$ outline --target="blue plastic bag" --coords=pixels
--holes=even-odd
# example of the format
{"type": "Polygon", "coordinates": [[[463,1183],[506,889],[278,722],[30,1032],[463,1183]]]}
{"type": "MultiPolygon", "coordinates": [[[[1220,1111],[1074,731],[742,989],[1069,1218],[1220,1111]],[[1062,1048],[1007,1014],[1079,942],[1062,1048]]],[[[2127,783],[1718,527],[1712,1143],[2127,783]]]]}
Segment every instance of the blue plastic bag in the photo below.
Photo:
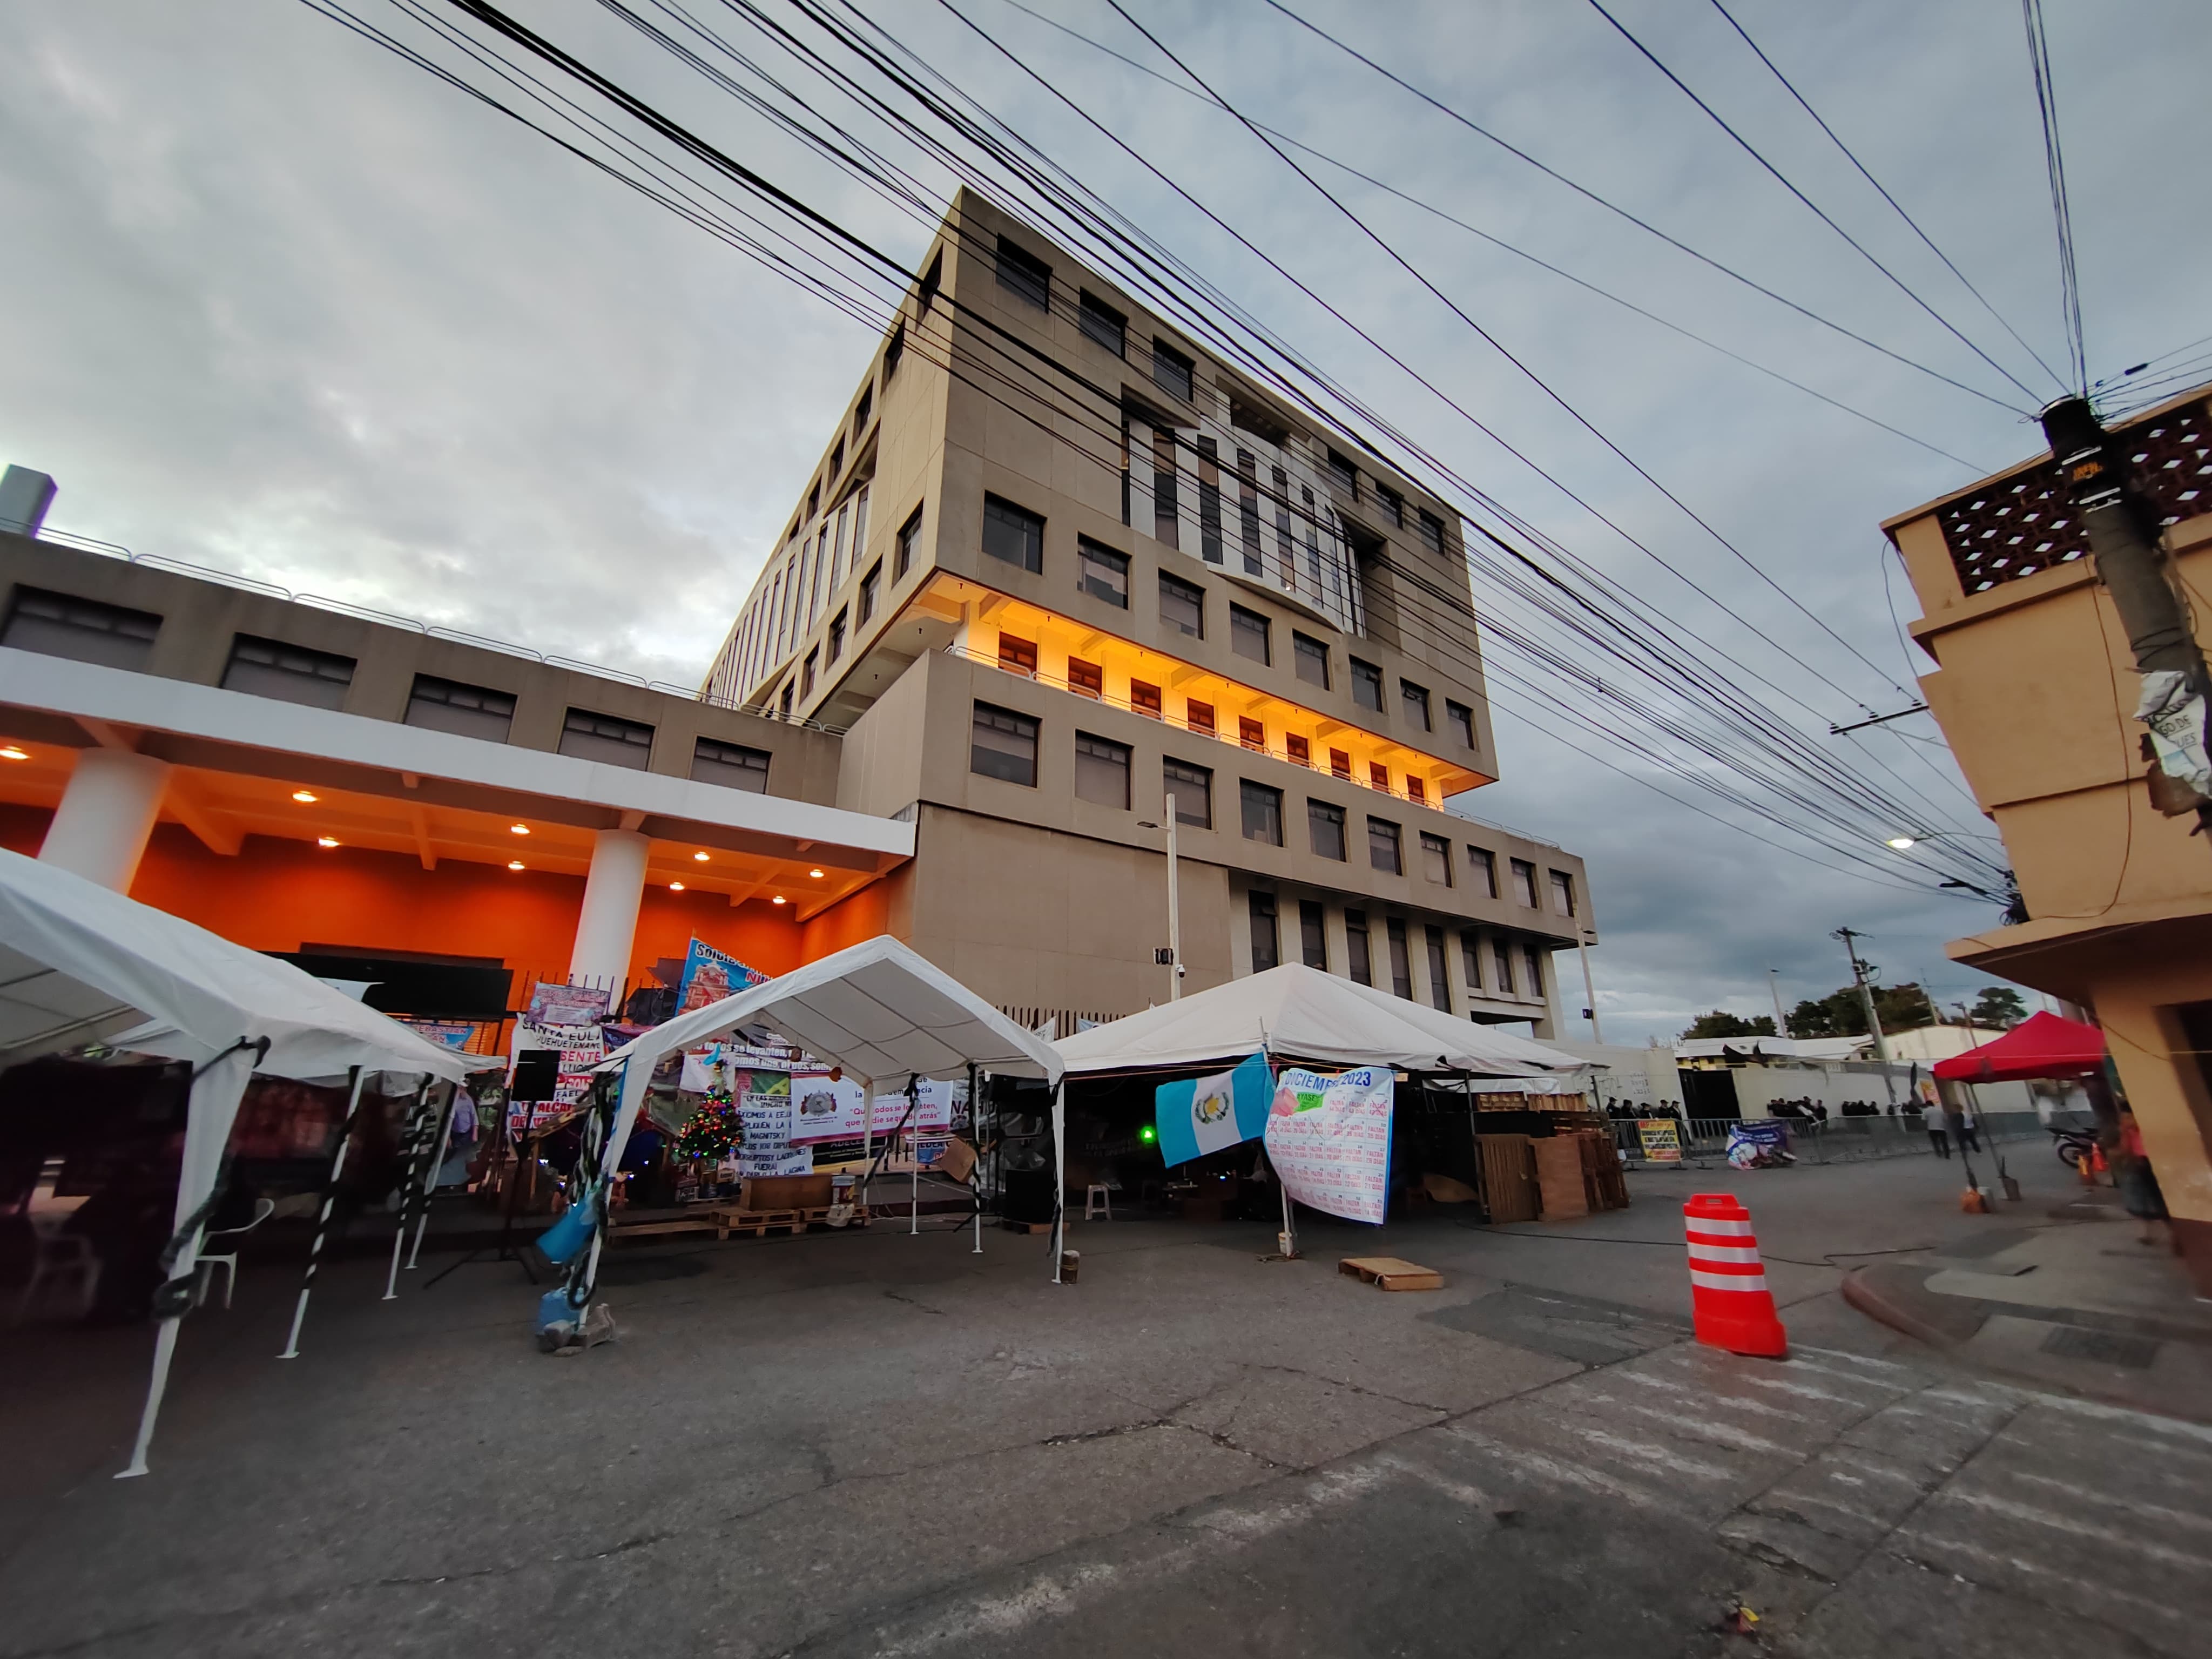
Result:
{"type": "Polygon", "coordinates": [[[538,1247],[549,1261],[556,1266],[566,1264],[590,1239],[598,1212],[599,1193],[596,1188],[576,1202],[538,1238],[538,1247]]]}

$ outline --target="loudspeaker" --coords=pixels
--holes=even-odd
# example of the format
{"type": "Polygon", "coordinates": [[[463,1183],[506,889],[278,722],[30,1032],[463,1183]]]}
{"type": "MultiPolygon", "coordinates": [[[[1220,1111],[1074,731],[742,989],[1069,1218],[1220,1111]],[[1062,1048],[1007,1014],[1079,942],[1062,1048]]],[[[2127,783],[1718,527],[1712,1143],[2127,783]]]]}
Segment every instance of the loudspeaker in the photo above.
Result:
{"type": "Polygon", "coordinates": [[[560,1051],[551,1049],[523,1050],[516,1060],[511,1099],[518,1103],[541,1103],[554,1100],[557,1091],[560,1051]]]}
{"type": "Polygon", "coordinates": [[[1000,1212],[1006,1219],[1031,1224],[1049,1224],[1054,1215],[1054,1173],[1048,1163],[1040,1169],[1025,1170],[1010,1167],[1004,1172],[1000,1212]]]}

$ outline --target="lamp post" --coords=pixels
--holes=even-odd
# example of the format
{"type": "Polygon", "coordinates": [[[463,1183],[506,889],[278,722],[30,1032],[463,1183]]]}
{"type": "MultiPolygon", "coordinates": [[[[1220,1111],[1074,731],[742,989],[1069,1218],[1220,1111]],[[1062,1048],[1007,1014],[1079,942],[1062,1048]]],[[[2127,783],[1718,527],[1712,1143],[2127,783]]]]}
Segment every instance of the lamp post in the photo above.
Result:
{"type": "MultiPolygon", "coordinates": [[[[1176,836],[1177,811],[1176,797],[1170,793],[1164,797],[1164,818],[1166,849],[1169,943],[1165,963],[1170,967],[1170,1001],[1180,1000],[1180,983],[1183,972],[1180,957],[1179,923],[1179,891],[1176,836]]],[[[1156,829],[1164,827],[1160,822],[1139,821],[1139,828],[1156,829]]]]}
{"type": "Polygon", "coordinates": [[[1592,1027],[1592,1042],[1601,1044],[1603,1041],[1600,1024],[1588,948],[1588,929],[1577,927],[1577,944],[1587,1000],[1586,1017],[1592,1027]]]}

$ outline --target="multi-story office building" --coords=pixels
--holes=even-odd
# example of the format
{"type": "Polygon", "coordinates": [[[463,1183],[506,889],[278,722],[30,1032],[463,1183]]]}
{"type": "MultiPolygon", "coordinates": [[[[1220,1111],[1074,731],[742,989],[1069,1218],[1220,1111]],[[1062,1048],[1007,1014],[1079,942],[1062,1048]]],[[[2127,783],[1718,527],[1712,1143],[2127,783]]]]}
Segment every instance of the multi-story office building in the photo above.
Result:
{"type": "Polygon", "coordinates": [[[1446,805],[1498,773],[1458,515],[1342,435],[1318,427],[991,204],[963,191],[921,264],[925,275],[864,377],[705,682],[711,698],[845,731],[837,805],[915,825],[916,857],[884,881],[893,930],[996,1002],[1048,1014],[1119,1015],[1167,997],[1165,803],[1178,824],[1181,948],[1192,989],[1285,961],[1302,961],[1486,1021],[1559,1022],[1552,952],[1594,934],[1582,861],[1558,848],[1471,821],[1446,805]]]}

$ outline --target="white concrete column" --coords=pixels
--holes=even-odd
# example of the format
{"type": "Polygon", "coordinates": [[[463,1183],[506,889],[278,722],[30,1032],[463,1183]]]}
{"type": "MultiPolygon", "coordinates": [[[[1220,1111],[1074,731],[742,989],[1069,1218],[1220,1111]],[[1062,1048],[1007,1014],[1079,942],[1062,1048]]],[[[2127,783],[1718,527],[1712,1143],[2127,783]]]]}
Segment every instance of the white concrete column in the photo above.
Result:
{"type": "Polygon", "coordinates": [[[628,975],[646,872],[649,843],[647,836],[622,829],[599,831],[579,917],[569,973],[569,981],[607,985],[617,997],[628,975]]]}
{"type": "Polygon", "coordinates": [[[120,892],[128,892],[161,805],[171,768],[162,761],[123,750],[94,748],[81,752],[40,848],[39,858],[120,892]]]}

